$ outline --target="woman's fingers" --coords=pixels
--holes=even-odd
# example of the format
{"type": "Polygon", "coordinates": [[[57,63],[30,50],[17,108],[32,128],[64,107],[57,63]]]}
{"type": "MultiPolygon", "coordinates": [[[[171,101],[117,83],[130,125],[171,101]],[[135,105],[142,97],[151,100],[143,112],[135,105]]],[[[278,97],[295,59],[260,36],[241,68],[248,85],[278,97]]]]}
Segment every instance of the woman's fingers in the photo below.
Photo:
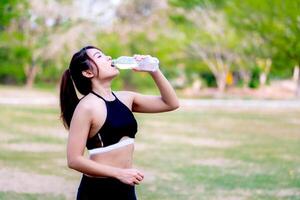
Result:
{"type": "Polygon", "coordinates": [[[142,173],[138,171],[138,175],[143,179],[144,177],[143,173],[142,173]]]}
{"type": "Polygon", "coordinates": [[[141,180],[142,181],[144,177],[143,172],[142,174],[139,170],[135,169],[125,169],[123,170],[124,174],[123,177],[120,178],[121,181],[130,185],[140,184],[141,180]]]}
{"type": "Polygon", "coordinates": [[[149,56],[150,55],[143,55],[135,54],[133,57],[138,61],[140,61],[149,56]]]}
{"type": "Polygon", "coordinates": [[[139,184],[144,178],[144,176],[141,172],[137,171],[137,174],[135,176],[136,180],[134,182],[135,184],[139,184]]]}
{"type": "Polygon", "coordinates": [[[137,170],[136,169],[136,174],[134,176],[135,180],[134,178],[134,184],[140,184],[140,183],[143,179],[144,177],[142,173],[137,170]]]}
{"type": "Polygon", "coordinates": [[[142,181],[143,179],[143,177],[139,175],[136,175],[135,177],[138,181],[142,181]]]}
{"type": "Polygon", "coordinates": [[[138,61],[142,60],[142,56],[137,54],[136,53],[133,57],[138,61]]]}
{"type": "Polygon", "coordinates": [[[139,185],[140,183],[140,181],[136,180],[134,182],[135,185],[139,185]]]}

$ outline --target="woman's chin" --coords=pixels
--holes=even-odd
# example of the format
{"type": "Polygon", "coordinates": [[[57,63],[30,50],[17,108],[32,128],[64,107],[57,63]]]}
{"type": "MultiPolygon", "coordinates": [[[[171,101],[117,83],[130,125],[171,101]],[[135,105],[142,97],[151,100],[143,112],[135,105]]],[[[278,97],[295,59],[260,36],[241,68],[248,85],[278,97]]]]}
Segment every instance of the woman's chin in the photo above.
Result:
{"type": "Polygon", "coordinates": [[[112,76],[113,77],[115,77],[119,75],[120,73],[118,69],[116,71],[112,76]]]}

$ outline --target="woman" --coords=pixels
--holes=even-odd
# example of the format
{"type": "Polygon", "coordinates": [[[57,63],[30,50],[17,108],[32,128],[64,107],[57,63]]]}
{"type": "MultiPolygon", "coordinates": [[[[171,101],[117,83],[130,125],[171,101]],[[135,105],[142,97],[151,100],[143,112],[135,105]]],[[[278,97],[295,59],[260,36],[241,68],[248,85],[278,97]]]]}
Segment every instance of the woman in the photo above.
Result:
{"type": "MultiPolygon", "coordinates": [[[[98,48],[89,45],[73,55],[69,67],[64,73],[61,80],[60,93],[60,99],[61,117],[65,126],[69,131],[67,149],[67,156],[68,166],[73,169],[83,173],[82,179],[78,189],[77,200],[88,199],[113,199],[132,200],[136,199],[135,189],[135,185],[142,182],[144,175],[137,169],[132,168],[132,161],[134,146],[134,140],[137,129],[137,123],[132,112],[151,113],[170,111],[178,108],[179,104],[175,92],[170,84],[159,69],[153,72],[149,72],[160,91],[161,96],[142,95],[142,94],[130,91],[124,91],[112,92],[111,87],[112,80],[119,74],[119,70],[113,65],[111,57],[107,56],[98,48]],[[74,85],[78,91],[84,96],[80,99],[78,99],[74,85]],[[89,158],[84,156],[85,146],[89,151],[89,158]]],[[[140,60],[145,56],[135,56],[135,59],[140,60]]],[[[136,68],[134,71],[141,71],[136,68]]]]}

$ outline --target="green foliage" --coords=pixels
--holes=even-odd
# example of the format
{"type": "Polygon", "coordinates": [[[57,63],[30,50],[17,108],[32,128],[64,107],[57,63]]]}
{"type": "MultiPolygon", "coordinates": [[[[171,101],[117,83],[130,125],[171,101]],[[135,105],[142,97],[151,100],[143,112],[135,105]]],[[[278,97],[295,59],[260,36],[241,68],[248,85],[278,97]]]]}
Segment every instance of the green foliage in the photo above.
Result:
{"type": "MultiPolygon", "coordinates": [[[[267,58],[271,58],[273,62],[270,74],[273,77],[286,78],[291,76],[293,67],[300,62],[300,47],[299,43],[300,37],[299,16],[300,4],[300,0],[289,0],[285,1],[277,0],[266,0],[262,1],[254,0],[233,0],[229,1],[215,0],[195,0],[191,1],[175,0],[168,0],[171,6],[183,8],[192,12],[195,7],[208,8],[216,8],[225,13],[225,17],[239,35],[240,39],[233,36],[231,31],[224,34],[226,39],[224,45],[221,40],[215,41],[220,45],[229,47],[229,51],[236,51],[243,60],[243,66],[240,62],[234,64],[236,70],[240,67],[248,70],[252,70],[253,61],[256,57],[267,58]]],[[[195,32],[202,36],[193,38],[189,36],[189,41],[201,41],[202,44],[209,44],[210,47],[211,35],[210,31],[206,33],[199,29],[195,29],[189,25],[189,28],[186,28],[186,32],[195,32]]],[[[172,12],[169,19],[182,27],[178,30],[184,31],[182,23],[188,27],[189,22],[184,15],[178,16],[172,12]]],[[[256,87],[256,81],[252,80],[251,86],[256,87]]]]}
{"type": "Polygon", "coordinates": [[[0,3],[0,31],[4,29],[5,29],[6,26],[10,24],[10,23],[13,19],[18,17],[21,16],[20,9],[20,4],[27,6],[27,0],[1,0],[0,3]]]}
{"type": "Polygon", "coordinates": [[[23,84],[26,78],[24,69],[25,65],[30,65],[31,52],[26,46],[22,45],[22,41],[24,38],[24,34],[13,29],[8,31],[7,29],[11,23],[20,19],[23,10],[27,8],[27,1],[23,0],[22,1],[12,0],[4,0],[0,2],[0,83],[13,84],[23,84]]]}
{"type": "Polygon", "coordinates": [[[260,68],[256,66],[257,67],[252,68],[250,81],[249,83],[249,87],[252,88],[258,88],[260,84],[259,79],[261,71],[261,69],[260,68]]]}
{"type": "MultiPolygon", "coordinates": [[[[185,73],[189,83],[192,79],[192,74],[201,74],[208,86],[215,86],[215,80],[211,78],[211,73],[208,67],[191,46],[197,44],[207,52],[214,51],[219,48],[226,53],[234,55],[237,59],[230,64],[231,71],[254,71],[252,67],[256,58],[272,58],[272,66],[270,73],[271,78],[287,78],[291,76],[293,67],[300,63],[300,33],[299,20],[300,0],[242,0],[188,0],[168,0],[170,7],[152,13],[148,17],[164,19],[157,23],[146,23],[137,28],[145,28],[125,34],[114,31],[99,31],[95,45],[100,47],[105,53],[115,58],[122,55],[145,54],[150,54],[159,58],[161,68],[169,80],[175,78],[181,73],[185,73]],[[222,37],[215,37],[212,32],[200,23],[203,18],[197,11],[205,9],[217,13],[224,18],[224,24],[219,24],[224,28],[222,37]],[[160,12],[164,12],[163,16],[160,12]],[[235,61],[238,59],[243,61],[235,61]]],[[[63,68],[68,65],[70,58],[64,53],[47,60],[35,55],[42,49],[46,52],[53,35],[58,35],[67,31],[77,23],[70,20],[56,24],[54,29],[47,28],[44,23],[46,16],[38,17],[36,22],[39,30],[32,34],[25,31],[24,26],[29,24],[23,23],[29,19],[28,0],[2,0],[0,4],[0,83],[24,84],[26,77],[24,68],[31,65],[32,61],[38,64],[39,68],[36,81],[41,82],[58,82],[63,68]]],[[[113,87],[118,88],[126,87],[135,88],[149,88],[154,87],[150,77],[123,71],[118,80],[113,81],[113,87]]],[[[148,4],[144,1],[128,1],[139,9],[148,4]]],[[[125,22],[134,23],[134,20],[121,20],[115,25],[127,26],[125,22]]],[[[70,0],[58,1],[66,6],[70,0]]],[[[256,87],[254,77],[250,87],[256,87]]],[[[137,16],[143,14],[135,12],[137,16]]],[[[66,52],[70,52],[66,47],[66,52]]],[[[83,19],[80,23],[84,23],[83,19]]]]}
{"type": "Polygon", "coordinates": [[[294,61],[290,59],[286,59],[284,55],[282,56],[278,54],[277,55],[273,57],[273,63],[270,72],[270,77],[274,79],[288,79],[292,77],[293,73],[293,66],[297,65],[296,64],[295,61],[294,61]]]}
{"type": "Polygon", "coordinates": [[[30,56],[30,52],[26,47],[20,46],[16,46],[12,47],[0,48],[0,83],[16,84],[20,84],[24,83],[25,79],[24,63],[28,63],[29,61],[30,56]]]}
{"type": "Polygon", "coordinates": [[[116,33],[110,33],[100,32],[97,36],[97,44],[96,46],[100,48],[105,54],[110,55],[113,59],[119,57],[117,56],[125,55],[129,55],[128,48],[123,42],[121,37],[116,33]]]}
{"type": "MultiPolygon", "coordinates": [[[[168,78],[172,78],[178,75],[177,72],[177,65],[184,62],[183,58],[180,58],[180,56],[184,42],[176,37],[172,35],[164,35],[159,33],[154,39],[149,39],[148,35],[144,31],[139,33],[133,33],[128,36],[125,41],[122,41],[122,37],[116,33],[100,33],[97,37],[97,45],[103,50],[105,54],[110,55],[113,59],[123,55],[132,56],[135,54],[142,54],[151,55],[160,58],[160,67],[168,78]]],[[[113,88],[128,88],[142,90],[153,90],[155,86],[152,79],[148,74],[144,73],[135,73],[130,70],[120,70],[120,74],[118,78],[113,81],[113,88]]]]}
{"type": "Polygon", "coordinates": [[[201,73],[201,77],[203,81],[204,80],[206,86],[209,87],[216,87],[217,85],[216,80],[213,74],[211,73],[201,73]]]}
{"type": "Polygon", "coordinates": [[[184,16],[179,14],[171,14],[169,17],[172,22],[178,26],[180,25],[189,26],[189,25],[192,26],[193,24],[193,22],[189,20],[184,16]]]}
{"type": "Polygon", "coordinates": [[[208,6],[222,7],[226,2],[226,0],[169,0],[169,2],[172,6],[181,7],[187,9],[192,9],[197,6],[205,6],[210,5],[208,6]]]}
{"type": "Polygon", "coordinates": [[[273,73],[285,74],[287,69],[291,70],[294,65],[300,63],[300,47],[299,42],[300,38],[299,16],[300,4],[300,0],[288,0],[284,1],[278,0],[267,0],[263,1],[251,0],[245,0],[241,1],[237,0],[229,1],[225,9],[229,20],[240,33],[254,38],[251,45],[254,47],[250,54],[267,58],[269,57],[273,59],[273,65],[276,69],[272,70],[273,73]]]}
{"type": "Polygon", "coordinates": [[[40,67],[36,77],[36,81],[39,82],[49,83],[53,83],[57,82],[58,79],[59,81],[60,75],[61,74],[62,74],[60,69],[57,69],[59,68],[55,66],[55,63],[48,62],[47,62],[40,63],[43,65],[43,67],[40,67]]]}
{"type": "Polygon", "coordinates": [[[169,3],[174,6],[181,7],[188,9],[190,9],[200,4],[201,1],[202,3],[202,0],[192,0],[188,1],[180,0],[169,0],[169,3]]]}

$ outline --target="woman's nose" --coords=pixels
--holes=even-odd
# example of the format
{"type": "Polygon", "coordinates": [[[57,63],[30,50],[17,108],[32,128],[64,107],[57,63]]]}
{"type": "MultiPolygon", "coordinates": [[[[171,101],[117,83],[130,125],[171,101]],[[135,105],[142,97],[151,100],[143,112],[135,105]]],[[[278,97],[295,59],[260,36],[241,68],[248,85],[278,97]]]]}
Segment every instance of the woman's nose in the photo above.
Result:
{"type": "Polygon", "coordinates": [[[112,57],[111,56],[107,56],[108,60],[112,60],[112,57]]]}

